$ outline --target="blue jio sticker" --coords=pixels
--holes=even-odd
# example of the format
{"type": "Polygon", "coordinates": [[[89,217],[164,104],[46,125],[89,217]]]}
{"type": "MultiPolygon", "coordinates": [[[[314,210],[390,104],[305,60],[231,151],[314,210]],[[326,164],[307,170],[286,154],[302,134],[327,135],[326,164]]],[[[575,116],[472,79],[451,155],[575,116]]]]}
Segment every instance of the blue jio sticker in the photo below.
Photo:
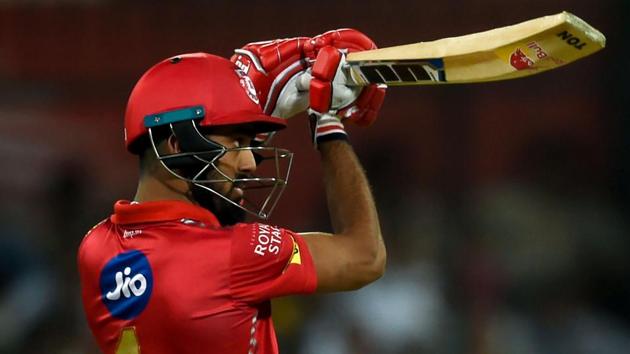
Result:
{"type": "Polygon", "coordinates": [[[153,284],[153,277],[151,268],[147,258],[142,252],[135,250],[122,253],[109,260],[102,270],[100,277],[101,299],[113,316],[121,319],[130,320],[136,317],[144,310],[148,303],[151,296],[153,284]]]}

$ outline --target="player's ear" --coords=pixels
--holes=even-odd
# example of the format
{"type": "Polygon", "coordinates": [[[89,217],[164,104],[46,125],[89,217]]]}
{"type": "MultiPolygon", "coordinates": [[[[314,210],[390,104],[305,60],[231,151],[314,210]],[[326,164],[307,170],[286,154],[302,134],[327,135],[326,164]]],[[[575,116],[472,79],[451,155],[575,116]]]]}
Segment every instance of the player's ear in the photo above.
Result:
{"type": "Polygon", "coordinates": [[[178,140],[174,134],[172,134],[166,139],[165,143],[168,155],[169,154],[171,154],[180,153],[181,151],[180,145],[178,140]]]}

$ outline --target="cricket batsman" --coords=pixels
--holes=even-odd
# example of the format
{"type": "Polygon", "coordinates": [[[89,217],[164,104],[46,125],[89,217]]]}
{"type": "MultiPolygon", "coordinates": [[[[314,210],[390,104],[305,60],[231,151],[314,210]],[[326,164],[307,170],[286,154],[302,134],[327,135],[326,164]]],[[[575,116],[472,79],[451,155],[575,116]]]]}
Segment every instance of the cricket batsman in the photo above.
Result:
{"type": "Polygon", "coordinates": [[[373,41],[358,31],[347,29],[327,32],[314,38],[303,37],[247,44],[229,60],[206,53],[182,54],[162,61],[144,73],[131,92],[125,115],[125,143],[128,151],[139,156],[140,174],[135,199],[115,202],[113,214],[88,232],[77,251],[83,304],[91,330],[103,353],[184,354],[214,353],[235,354],[278,354],[271,314],[270,299],[281,296],[357,289],[383,276],[386,254],[374,201],[366,177],[343,128],[348,121],[367,126],[375,119],[383,101],[386,88],[376,85],[349,89],[341,72],[346,53],[375,48],[373,41]],[[310,116],[313,144],[321,155],[327,201],[334,234],[318,232],[301,234],[264,223],[286,183],[292,152],[272,146],[270,136],[286,126],[286,119],[306,110],[310,116]],[[260,217],[260,223],[244,223],[247,213],[260,217]],[[264,190],[265,197],[256,201],[249,196],[264,190]],[[269,174],[262,173],[269,164],[269,174]]]}

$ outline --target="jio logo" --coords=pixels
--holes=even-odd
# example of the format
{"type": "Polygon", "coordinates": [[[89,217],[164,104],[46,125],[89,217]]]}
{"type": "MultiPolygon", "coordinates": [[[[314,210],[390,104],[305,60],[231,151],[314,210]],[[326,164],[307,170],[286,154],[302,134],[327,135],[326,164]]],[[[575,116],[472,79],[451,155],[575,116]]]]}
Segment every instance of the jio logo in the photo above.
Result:
{"type": "Polygon", "coordinates": [[[145,255],[141,251],[133,250],[118,255],[109,260],[102,270],[100,278],[101,298],[103,302],[114,317],[129,320],[138,316],[145,308],[149,301],[152,292],[153,278],[150,265],[145,255]]]}

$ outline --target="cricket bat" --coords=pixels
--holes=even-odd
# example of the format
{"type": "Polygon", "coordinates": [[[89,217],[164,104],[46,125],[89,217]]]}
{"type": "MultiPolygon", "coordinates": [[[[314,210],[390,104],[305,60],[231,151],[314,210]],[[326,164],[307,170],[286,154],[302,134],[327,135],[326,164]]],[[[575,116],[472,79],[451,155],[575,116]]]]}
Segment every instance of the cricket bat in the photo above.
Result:
{"type": "Polygon", "coordinates": [[[605,45],[605,36],[587,23],[571,13],[563,12],[558,14],[534,19],[522,23],[458,37],[445,38],[439,40],[350,53],[346,56],[347,64],[345,68],[349,86],[363,86],[374,83],[392,86],[483,82],[512,79],[536,74],[565,65],[601,50],[605,45]]]}

